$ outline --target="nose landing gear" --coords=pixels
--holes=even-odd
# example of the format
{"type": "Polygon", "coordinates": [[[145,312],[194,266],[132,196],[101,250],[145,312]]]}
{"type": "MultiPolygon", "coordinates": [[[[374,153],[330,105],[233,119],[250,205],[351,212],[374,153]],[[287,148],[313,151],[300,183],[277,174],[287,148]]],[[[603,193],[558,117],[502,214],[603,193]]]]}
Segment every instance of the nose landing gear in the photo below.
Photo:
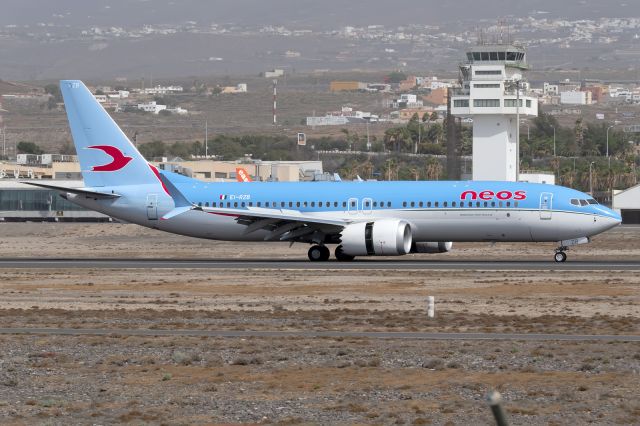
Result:
{"type": "Polygon", "coordinates": [[[565,262],[567,258],[567,256],[564,250],[566,250],[566,247],[561,247],[556,250],[554,257],[555,262],[560,263],[565,262]]]}

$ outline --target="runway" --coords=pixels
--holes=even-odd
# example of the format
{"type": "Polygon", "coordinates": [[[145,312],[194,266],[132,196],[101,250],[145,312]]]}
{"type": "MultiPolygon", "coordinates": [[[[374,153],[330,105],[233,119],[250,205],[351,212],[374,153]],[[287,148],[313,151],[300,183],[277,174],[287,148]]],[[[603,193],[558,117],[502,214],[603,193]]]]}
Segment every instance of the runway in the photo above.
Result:
{"type": "Polygon", "coordinates": [[[312,262],[305,260],[221,259],[124,259],[120,258],[104,259],[80,258],[5,258],[0,261],[0,268],[9,269],[60,269],[83,268],[126,269],[231,269],[254,270],[296,269],[305,270],[472,270],[525,270],[584,271],[621,270],[640,271],[640,261],[568,261],[564,263],[556,263],[552,261],[520,261],[442,260],[407,260],[403,259],[393,260],[361,259],[351,262],[328,261],[324,262],[312,262]]]}
{"type": "Polygon", "coordinates": [[[161,336],[227,338],[351,338],[386,339],[439,340],[497,340],[520,341],[591,341],[614,342],[640,342],[640,335],[591,335],[516,333],[454,333],[420,332],[361,332],[339,331],[253,331],[182,329],[169,330],[145,329],[89,329],[67,328],[0,328],[0,335],[48,335],[71,336],[97,335],[104,336],[161,336]]]}

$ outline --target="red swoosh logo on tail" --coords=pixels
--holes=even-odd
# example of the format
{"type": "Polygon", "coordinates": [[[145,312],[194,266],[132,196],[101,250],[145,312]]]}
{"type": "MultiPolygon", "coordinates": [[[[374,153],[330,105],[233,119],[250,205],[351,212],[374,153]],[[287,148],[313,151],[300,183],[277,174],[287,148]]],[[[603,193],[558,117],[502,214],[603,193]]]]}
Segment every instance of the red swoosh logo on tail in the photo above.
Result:
{"type": "Polygon", "coordinates": [[[117,171],[125,167],[133,158],[125,155],[117,148],[112,146],[98,145],[100,146],[90,146],[87,148],[93,149],[97,149],[102,151],[114,159],[109,163],[92,167],[92,171],[117,171]]]}

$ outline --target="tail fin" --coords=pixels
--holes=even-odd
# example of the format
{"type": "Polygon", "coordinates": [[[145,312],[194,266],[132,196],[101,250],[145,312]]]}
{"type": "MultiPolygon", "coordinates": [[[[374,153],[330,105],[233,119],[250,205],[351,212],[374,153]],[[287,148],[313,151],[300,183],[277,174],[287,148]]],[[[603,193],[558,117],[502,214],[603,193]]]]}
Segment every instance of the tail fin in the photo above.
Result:
{"type": "Polygon", "coordinates": [[[239,182],[253,182],[253,180],[249,174],[246,170],[246,169],[239,167],[241,168],[236,168],[236,180],[239,182]]]}
{"type": "Polygon", "coordinates": [[[89,187],[112,186],[146,184],[160,184],[158,179],[148,163],[83,83],[78,80],[62,80],[60,84],[70,127],[85,184],[89,187]]]}

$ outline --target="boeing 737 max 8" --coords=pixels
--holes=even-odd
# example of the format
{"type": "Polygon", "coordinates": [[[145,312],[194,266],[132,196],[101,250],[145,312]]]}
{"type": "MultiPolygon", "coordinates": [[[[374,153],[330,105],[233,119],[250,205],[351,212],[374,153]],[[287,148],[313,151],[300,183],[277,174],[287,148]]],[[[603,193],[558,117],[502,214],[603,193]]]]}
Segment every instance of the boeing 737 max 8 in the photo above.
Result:
{"type": "Polygon", "coordinates": [[[553,258],[558,262],[565,261],[567,247],[589,241],[591,237],[618,225],[622,219],[617,213],[597,203],[591,196],[565,187],[517,182],[454,181],[429,182],[314,182],[296,183],[264,182],[221,183],[205,182],[159,170],[147,162],[81,81],[68,80],[60,82],[65,106],[85,185],[81,188],[64,188],[59,186],[31,183],[59,191],[62,196],[79,205],[125,221],[169,232],[201,238],[234,241],[286,241],[312,244],[307,254],[312,261],[328,260],[330,256],[328,245],[336,245],[335,256],[338,260],[352,260],[357,256],[391,256],[412,253],[439,253],[449,251],[453,242],[500,241],[517,242],[559,242],[553,258]]]}

